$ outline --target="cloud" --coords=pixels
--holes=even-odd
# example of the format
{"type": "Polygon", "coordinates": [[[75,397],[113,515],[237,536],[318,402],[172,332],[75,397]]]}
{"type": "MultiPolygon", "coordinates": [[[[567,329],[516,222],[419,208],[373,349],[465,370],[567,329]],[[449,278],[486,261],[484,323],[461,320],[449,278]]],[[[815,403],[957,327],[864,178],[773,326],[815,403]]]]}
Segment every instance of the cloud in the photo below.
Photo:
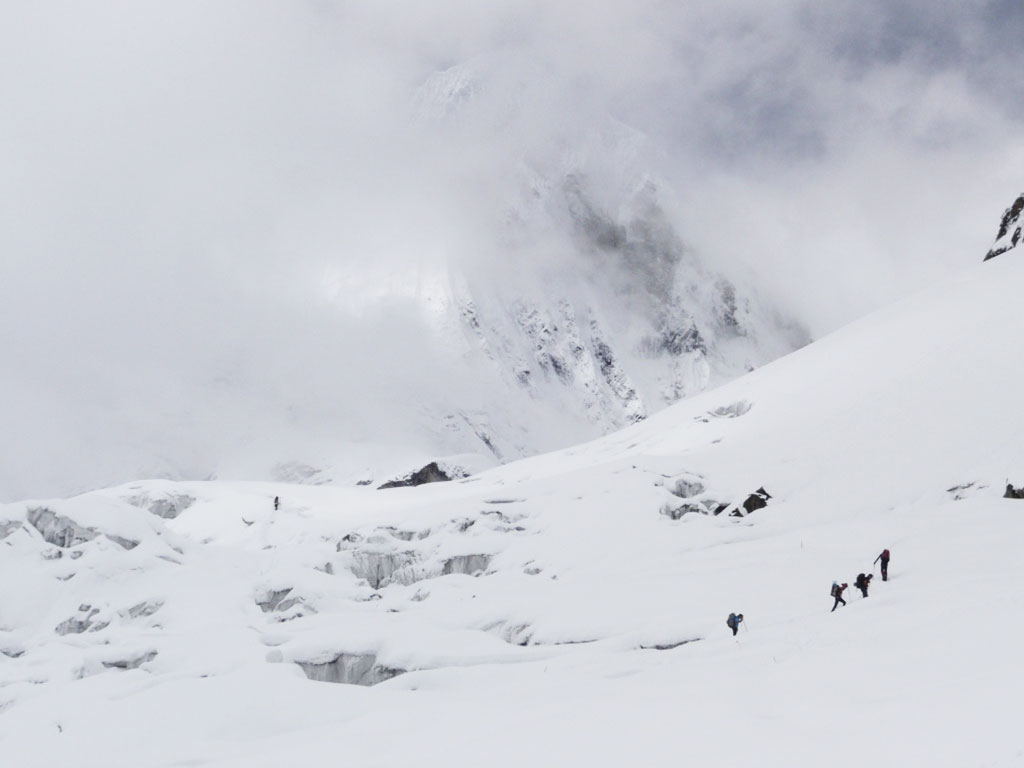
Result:
{"type": "Polygon", "coordinates": [[[423,301],[433,276],[453,259],[475,269],[531,272],[574,257],[557,232],[510,251],[508,211],[530,197],[521,180],[524,167],[551,174],[582,166],[610,208],[640,175],[653,172],[675,191],[673,217],[693,251],[711,265],[748,280],[821,333],[982,256],[992,237],[997,216],[1019,189],[1021,97],[1019,42],[1024,12],[1013,2],[753,2],[471,2],[184,2],[173,3],[7,3],[1,38],[0,126],[0,249],[6,265],[0,287],[3,448],[0,499],[128,478],[142,466],[201,475],[238,443],[299,429],[356,437],[380,427],[353,403],[405,398],[399,382],[413,377],[427,402],[457,386],[446,372],[451,351],[437,345],[423,301]],[[423,110],[424,87],[445,70],[466,88],[439,113],[423,110]]]}

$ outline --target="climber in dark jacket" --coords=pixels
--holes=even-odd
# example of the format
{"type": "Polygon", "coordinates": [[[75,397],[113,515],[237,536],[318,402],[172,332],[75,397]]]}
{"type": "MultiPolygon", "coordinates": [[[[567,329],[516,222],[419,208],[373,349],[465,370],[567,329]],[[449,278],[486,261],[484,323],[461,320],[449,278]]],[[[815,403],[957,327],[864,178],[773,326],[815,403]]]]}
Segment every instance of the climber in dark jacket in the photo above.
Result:
{"type": "Polygon", "coordinates": [[[864,573],[859,573],[855,582],[855,587],[860,590],[865,598],[868,596],[868,590],[873,574],[869,575],[865,575],[864,573]]]}
{"type": "Polygon", "coordinates": [[[739,614],[731,613],[727,620],[727,626],[732,629],[734,637],[738,632],[739,624],[743,621],[743,614],[739,614]]]}
{"type": "Polygon", "coordinates": [[[832,612],[842,603],[845,607],[846,603],[842,596],[843,591],[849,586],[845,583],[841,585],[836,582],[833,582],[831,593],[835,600],[832,610],[832,612]]]}
{"type": "Polygon", "coordinates": [[[887,581],[887,571],[890,558],[890,554],[888,549],[884,549],[877,558],[873,562],[877,563],[881,560],[881,572],[883,581],[887,581]]]}

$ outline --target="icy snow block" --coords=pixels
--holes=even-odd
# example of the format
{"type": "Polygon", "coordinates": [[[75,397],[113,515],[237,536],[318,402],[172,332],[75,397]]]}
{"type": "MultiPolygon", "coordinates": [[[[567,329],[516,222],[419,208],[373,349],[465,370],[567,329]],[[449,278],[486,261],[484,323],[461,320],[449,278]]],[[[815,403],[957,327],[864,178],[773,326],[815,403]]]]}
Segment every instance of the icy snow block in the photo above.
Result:
{"type": "Polygon", "coordinates": [[[296,662],[300,667],[308,679],[316,681],[371,686],[383,682],[406,672],[407,671],[377,664],[376,654],[348,654],[342,653],[330,661],[321,663],[305,662],[296,662]]]}
{"type": "Polygon", "coordinates": [[[165,492],[158,492],[152,496],[147,493],[142,493],[125,499],[127,503],[165,519],[174,519],[189,507],[196,501],[195,497],[183,493],[165,492]]]}
{"type": "Polygon", "coordinates": [[[729,505],[726,503],[718,502],[714,500],[705,500],[701,502],[707,510],[712,514],[716,516],[719,515],[727,509],[729,505]]]}
{"type": "Polygon", "coordinates": [[[19,529],[24,525],[19,521],[5,521],[0,523],[0,540],[4,539],[19,529]]]}
{"type": "Polygon", "coordinates": [[[286,588],[281,590],[276,590],[264,593],[264,596],[256,601],[258,605],[264,613],[277,612],[284,612],[296,606],[300,606],[310,612],[315,613],[316,611],[311,607],[305,604],[300,596],[296,595],[289,596],[293,592],[292,588],[286,588]]]}
{"type": "MultiPolygon", "coordinates": [[[[292,588],[286,588],[281,590],[275,590],[267,592],[263,598],[256,601],[258,605],[264,613],[268,613],[280,608],[282,610],[287,609],[281,605],[286,597],[292,590],[292,588]]],[[[290,605],[294,605],[296,601],[287,601],[290,605]]]]}
{"type": "Polygon", "coordinates": [[[163,605],[163,601],[144,601],[128,608],[122,615],[126,614],[129,619],[133,619],[150,616],[156,613],[163,605]]]}
{"type": "MultiPolygon", "coordinates": [[[[37,507],[28,510],[27,515],[28,522],[39,531],[45,541],[56,546],[64,548],[72,547],[93,540],[101,533],[94,529],[81,526],[69,518],[58,515],[51,510],[43,507],[37,507]]],[[[110,534],[105,535],[124,549],[132,549],[137,546],[139,542],[110,534]]]]}
{"type": "Polygon", "coordinates": [[[741,400],[728,405],[719,407],[712,410],[708,411],[708,415],[717,418],[736,418],[745,414],[752,408],[752,404],[746,401],[741,400]]]}
{"type": "Polygon", "coordinates": [[[457,574],[476,575],[487,570],[491,560],[491,555],[475,554],[477,555],[466,555],[456,556],[448,559],[443,565],[442,575],[457,574]]]}
{"type": "Polygon", "coordinates": [[[498,636],[507,643],[525,647],[529,645],[533,632],[531,625],[527,623],[522,623],[512,624],[505,622],[497,626],[498,632],[498,636]]]}
{"type": "Polygon", "coordinates": [[[689,503],[685,503],[678,506],[667,504],[663,505],[661,509],[661,514],[673,520],[678,520],[688,514],[707,514],[707,510],[701,505],[689,503]]]}
{"type": "Polygon", "coordinates": [[[126,550],[134,549],[140,542],[109,534],[105,534],[107,538],[113,541],[126,550]]]}
{"type": "Polygon", "coordinates": [[[399,530],[393,527],[388,527],[383,529],[385,531],[393,537],[402,541],[408,542],[415,538],[419,537],[419,532],[404,530],[399,530]]]}
{"type": "Polygon", "coordinates": [[[157,651],[150,651],[139,656],[127,659],[110,662],[101,662],[104,667],[110,669],[117,669],[128,670],[135,669],[148,662],[154,659],[157,655],[157,651]]]}
{"type": "Polygon", "coordinates": [[[173,519],[177,517],[195,502],[195,498],[185,494],[169,494],[164,498],[160,498],[152,500],[147,507],[148,511],[164,519],[173,519]]]}
{"type": "Polygon", "coordinates": [[[703,493],[706,489],[702,482],[694,477],[683,477],[666,486],[670,493],[680,498],[688,499],[703,493]]]}
{"type": "Polygon", "coordinates": [[[99,535],[97,531],[79,525],[69,518],[58,515],[46,508],[38,507],[27,510],[27,516],[28,522],[39,531],[45,541],[56,546],[66,548],[87,542],[99,535]]]}
{"type": "MultiPolygon", "coordinates": [[[[54,630],[58,635],[78,634],[86,632],[93,624],[92,619],[99,611],[99,609],[93,609],[83,617],[72,617],[57,625],[54,630]]],[[[90,606],[81,606],[80,611],[84,612],[89,611],[90,606]]]]}
{"type": "Polygon", "coordinates": [[[350,569],[355,576],[366,580],[374,590],[393,583],[404,584],[410,584],[421,578],[412,566],[416,559],[415,553],[409,552],[394,552],[390,553],[368,552],[353,552],[350,569]]]}

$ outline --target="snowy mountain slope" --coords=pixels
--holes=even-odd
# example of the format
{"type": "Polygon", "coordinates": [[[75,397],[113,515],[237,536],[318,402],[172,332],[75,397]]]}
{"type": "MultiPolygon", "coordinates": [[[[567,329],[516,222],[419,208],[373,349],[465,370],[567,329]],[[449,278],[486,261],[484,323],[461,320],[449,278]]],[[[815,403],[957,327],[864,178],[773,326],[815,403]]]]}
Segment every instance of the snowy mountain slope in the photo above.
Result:
{"type": "MultiPolygon", "coordinates": [[[[350,416],[318,444],[298,425],[295,439],[282,440],[280,433],[221,458],[210,474],[229,479],[297,479],[276,466],[305,465],[311,482],[349,484],[371,478],[375,485],[440,458],[459,456],[475,468],[509,461],[592,439],[638,421],[676,401],[705,391],[804,345],[811,339],[806,329],[729,267],[731,254],[701,254],[687,246],[671,184],[657,175],[657,153],[641,132],[606,116],[584,126],[568,126],[543,147],[504,146],[483,190],[461,176],[456,187],[470,189],[452,205],[473,218],[474,235],[445,235],[445,243],[417,242],[418,263],[366,279],[363,260],[329,265],[331,293],[340,313],[406,300],[443,372],[399,374],[371,366],[366,375],[387,378],[387,397],[339,399],[338,409],[350,416]],[[363,420],[389,426],[368,434],[351,426],[363,420]]],[[[422,132],[426,155],[471,142],[476,133],[519,136],[522,115],[494,90],[492,80],[503,76],[494,62],[471,62],[432,73],[412,96],[412,112],[422,132]]],[[[532,99],[529,85],[517,82],[510,92],[532,99]]],[[[370,355],[402,355],[384,344],[370,355]]]]}
{"type": "Polygon", "coordinates": [[[510,381],[528,390],[535,401],[558,396],[544,388],[569,389],[574,410],[582,409],[587,420],[605,431],[643,419],[649,413],[747,371],[806,343],[806,334],[794,323],[787,322],[722,276],[709,271],[695,254],[689,253],[660,205],[658,185],[648,177],[621,204],[626,213],[619,220],[595,208],[579,178],[569,174],[556,190],[547,190],[549,215],[566,218],[580,257],[571,274],[546,274],[544,283],[516,289],[503,282],[500,292],[464,277],[462,295],[456,298],[460,314],[471,331],[470,346],[484,350],[510,381]]]}
{"type": "Polygon", "coordinates": [[[1016,724],[1021,620],[1006,604],[1024,573],[1014,545],[1024,530],[1024,501],[1002,498],[1006,480],[1024,486],[1024,417],[1019,400],[1020,363],[1011,353],[1024,321],[1008,287],[1024,277],[1024,262],[1008,257],[976,268],[732,382],[592,443],[518,462],[455,482],[389,490],[254,483],[139,482],[62,501],[29,501],[0,507],[0,743],[17,764],[252,765],[311,764],[342,756],[348,764],[643,765],[861,765],[882,760],[913,765],[1012,765],[1024,755],[1016,724]],[[890,579],[831,614],[830,581],[852,581],[885,546],[893,551],[890,579]],[[744,515],[741,504],[761,485],[771,495],[766,507],[744,515]],[[749,625],[736,641],[723,624],[729,611],[743,611],[749,625]]]}
{"type": "MultiPolygon", "coordinates": [[[[665,406],[736,376],[809,342],[807,332],[746,286],[739,286],[683,244],[669,184],[652,172],[655,152],[641,132],[606,116],[583,129],[566,127],[553,144],[559,149],[510,150],[508,164],[499,168],[497,235],[503,255],[499,261],[450,258],[438,293],[430,297],[441,327],[464,332],[464,359],[480,362],[500,379],[499,396],[485,411],[491,428],[474,431],[497,458],[517,457],[617,429],[665,406]],[[506,435],[524,424],[524,411],[541,412],[540,422],[554,420],[560,425],[557,438],[527,420],[529,438],[519,443],[506,435]],[[511,400],[517,404],[509,425],[499,403],[511,400]],[[549,257],[538,263],[538,253],[549,257]]],[[[416,115],[443,140],[456,141],[474,131],[513,132],[521,114],[507,102],[536,97],[524,79],[495,90],[493,80],[503,77],[497,62],[480,60],[454,66],[430,75],[413,98],[416,115]]]]}

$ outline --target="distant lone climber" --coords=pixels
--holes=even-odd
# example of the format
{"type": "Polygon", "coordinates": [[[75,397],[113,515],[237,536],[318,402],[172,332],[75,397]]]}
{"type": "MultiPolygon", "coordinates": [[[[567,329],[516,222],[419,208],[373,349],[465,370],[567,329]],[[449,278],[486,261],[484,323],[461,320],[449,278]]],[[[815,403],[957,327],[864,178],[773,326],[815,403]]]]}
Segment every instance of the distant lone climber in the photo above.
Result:
{"type": "Polygon", "coordinates": [[[865,598],[868,596],[868,590],[873,574],[866,575],[863,573],[859,573],[855,582],[855,587],[860,590],[865,598]]]}
{"type": "Polygon", "coordinates": [[[888,549],[884,549],[876,559],[874,562],[877,563],[881,560],[881,572],[883,581],[887,581],[887,572],[890,559],[890,553],[888,549]]]}
{"type": "Polygon", "coordinates": [[[280,505],[280,501],[278,496],[276,496],[275,495],[273,505],[274,503],[274,510],[276,511],[278,510],[280,505]]]}
{"type": "Polygon", "coordinates": [[[835,597],[835,601],[832,610],[834,612],[840,603],[845,606],[846,602],[842,596],[843,591],[849,586],[845,583],[841,585],[836,582],[833,582],[831,592],[831,596],[835,597]]]}
{"type": "Polygon", "coordinates": [[[743,614],[739,614],[731,613],[727,620],[727,625],[732,631],[734,637],[738,633],[738,629],[741,622],[743,622],[743,614]]]}

